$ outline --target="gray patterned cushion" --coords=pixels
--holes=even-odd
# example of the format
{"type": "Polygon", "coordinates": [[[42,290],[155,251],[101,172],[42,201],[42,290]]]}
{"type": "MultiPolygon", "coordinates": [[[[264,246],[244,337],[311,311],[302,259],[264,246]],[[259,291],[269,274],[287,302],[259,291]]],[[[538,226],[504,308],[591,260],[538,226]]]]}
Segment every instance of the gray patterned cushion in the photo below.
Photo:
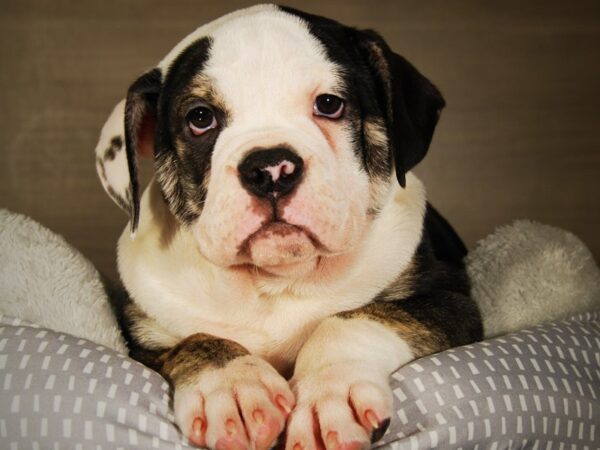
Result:
{"type": "MultiPolygon", "coordinates": [[[[401,369],[392,376],[396,411],[390,427],[379,448],[410,449],[441,448],[567,448],[600,449],[600,313],[588,313],[560,322],[543,325],[484,342],[451,350],[416,361],[401,369]]],[[[160,376],[123,355],[88,341],[45,329],[0,315],[0,448],[8,450],[58,448],[90,449],[150,448],[173,449],[190,447],[174,426],[167,384],[160,376]]]]}
{"type": "Polygon", "coordinates": [[[399,449],[456,448],[524,448],[557,449],[561,448],[600,449],[600,312],[580,314],[569,320],[545,324],[479,343],[450,350],[416,361],[402,368],[393,375],[396,416],[383,442],[399,449]]]}
{"type": "Polygon", "coordinates": [[[12,318],[0,316],[0,450],[65,448],[70,449],[101,449],[152,448],[169,449],[188,448],[173,423],[174,419],[170,406],[168,383],[156,373],[124,355],[89,341],[49,330],[12,318]]]}

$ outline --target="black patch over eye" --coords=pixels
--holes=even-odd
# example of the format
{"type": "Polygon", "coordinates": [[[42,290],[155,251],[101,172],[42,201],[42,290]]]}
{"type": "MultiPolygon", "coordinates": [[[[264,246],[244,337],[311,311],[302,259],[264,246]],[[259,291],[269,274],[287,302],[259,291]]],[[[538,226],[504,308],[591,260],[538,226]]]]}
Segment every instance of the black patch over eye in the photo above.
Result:
{"type": "Polygon", "coordinates": [[[213,111],[208,106],[198,106],[189,111],[186,116],[186,120],[190,129],[194,135],[200,135],[217,126],[217,122],[213,111]]]}
{"type": "Polygon", "coordinates": [[[314,114],[318,116],[323,116],[329,118],[335,119],[340,118],[342,114],[344,109],[344,100],[337,96],[330,94],[322,94],[317,96],[313,109],[314,114]]]}

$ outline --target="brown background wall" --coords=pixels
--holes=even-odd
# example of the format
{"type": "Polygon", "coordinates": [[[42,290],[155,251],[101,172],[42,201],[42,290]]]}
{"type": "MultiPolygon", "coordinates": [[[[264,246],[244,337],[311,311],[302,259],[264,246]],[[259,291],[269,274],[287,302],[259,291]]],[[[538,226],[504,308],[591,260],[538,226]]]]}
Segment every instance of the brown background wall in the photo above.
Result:
{"type": "MultiPolygon", "coordinates": [[[[429,155],[417,171],[427,184],[431,201],[450,219],[470,247],[495,227],[518,218],[529,218],[572,230],[590,246],[598,261],[600,257],[600,113],[600,3],[596,1],[398,1],[289,1],[290,5],[353,25],[378,29],[391,44],[440,87],[448,102],[429,155]]],[[[46,1],[0,0],[0,206],[29,215],[67,238],[102,270],[114,277],[114,245],[127,219],[103,192],[95,174],[93,151],[100,127],[114,104],[123,96],[129,84],[139,73],[155,64],[179,40],[198,25],[251,2],[183,0],[172,1],[46,1]]]]}

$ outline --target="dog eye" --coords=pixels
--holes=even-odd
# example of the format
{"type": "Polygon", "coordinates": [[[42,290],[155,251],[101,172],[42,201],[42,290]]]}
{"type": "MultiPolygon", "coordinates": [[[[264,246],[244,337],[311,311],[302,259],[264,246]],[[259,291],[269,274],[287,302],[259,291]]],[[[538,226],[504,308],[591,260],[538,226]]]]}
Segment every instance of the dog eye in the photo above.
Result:
{"type": "Polygon", "coordinates": [[[186,119],[189,127],[192,133],[197,136],[201,135],[217,126],[217,122],[213,111],[209,107],[203,106],[192,108],[187,114],[186,119]]]}
{"type": "Polygon", "coordinates": [[[343,112],[344,108],[344,102],[341,98],[331,94],[324,94],[317,96],[313,108],[313,113],[318,116],[326,117],[332,119],[336,119],[340,118],[343,112]]]}

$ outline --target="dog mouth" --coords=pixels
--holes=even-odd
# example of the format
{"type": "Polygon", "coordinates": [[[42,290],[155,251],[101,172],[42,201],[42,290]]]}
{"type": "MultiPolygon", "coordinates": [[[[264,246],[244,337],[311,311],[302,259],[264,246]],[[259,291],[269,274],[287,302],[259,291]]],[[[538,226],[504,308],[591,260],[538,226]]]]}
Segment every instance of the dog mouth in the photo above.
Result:
{"type": "Polygon", "coordinates": [[[263,225],[246,239],[240,247],[238,255],[252,265],[269,272],[273,271],[278,272],[287,268],[291,269],[308,261],[313,260],[324,247],[311,232],[303,227],[278,220],[269,222],[263,225]]]}

